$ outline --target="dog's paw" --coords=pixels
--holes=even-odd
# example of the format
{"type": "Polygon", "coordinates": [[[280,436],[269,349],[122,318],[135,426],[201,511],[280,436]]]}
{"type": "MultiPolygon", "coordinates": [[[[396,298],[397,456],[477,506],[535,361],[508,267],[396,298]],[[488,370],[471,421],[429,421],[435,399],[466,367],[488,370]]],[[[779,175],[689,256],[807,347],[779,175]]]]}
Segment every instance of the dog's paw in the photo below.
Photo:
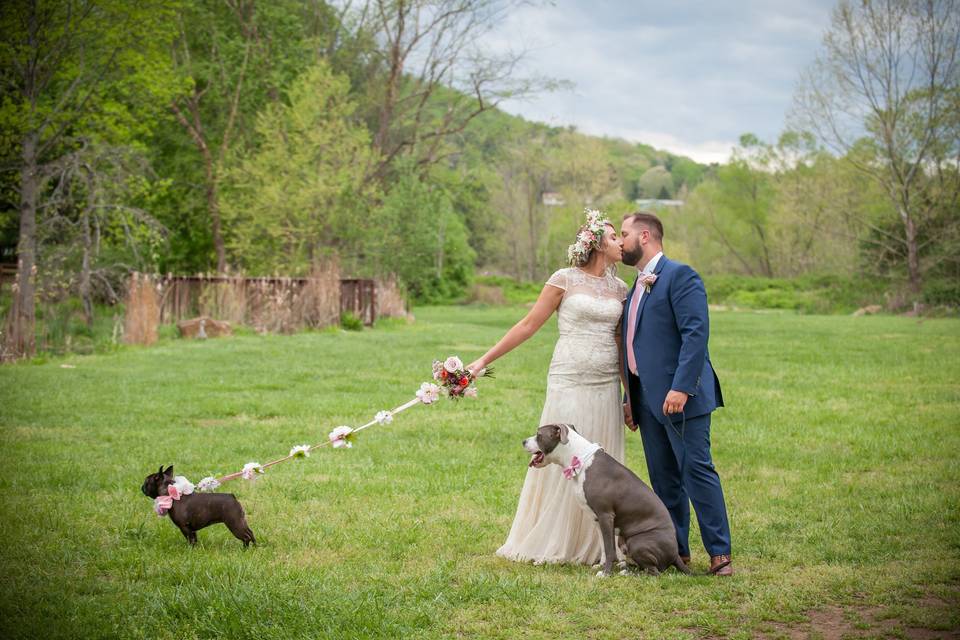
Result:
{"type": "Polygon", "coordinates": [[[627,568],[628,564],[626,560],[622,560],[618,562],[617,563],[617,567],[622,570],[627,568]]]}
{"type": "Polygon", "coordinates": [[[598,570],[603,568],[604,564],[602,561],[592,565],[591,568],[594,570],[598,570]]]}
{"type": "Polygon", "coordinates": [[[630,571],[624,568],[618,573],[623,576],[627,576],[630,575],[630,571]]]}
{"type": "Polygon", "coordinates": [[[603,570],[601,570],[596,573],[595,577],[600,578],[606,578],[610,576],[610,574],[603,570]]]}

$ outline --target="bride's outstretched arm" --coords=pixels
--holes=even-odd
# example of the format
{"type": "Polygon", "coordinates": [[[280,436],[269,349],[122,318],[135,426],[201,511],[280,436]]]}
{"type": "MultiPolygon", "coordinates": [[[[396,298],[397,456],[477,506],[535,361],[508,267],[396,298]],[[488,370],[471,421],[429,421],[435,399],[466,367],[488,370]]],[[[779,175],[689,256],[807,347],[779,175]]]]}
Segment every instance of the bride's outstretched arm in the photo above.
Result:
{"type": "Polygon", "coordinates": [[[479,359],[468,365],[468,369],[476,374],[480,370],[489,365],[524,342],[537,332],[559,306],[563,298],[564,290],[555,286],[546,284],[541,292],[535,304],[525,317],[514,325],[500,340],[479,359]]]}

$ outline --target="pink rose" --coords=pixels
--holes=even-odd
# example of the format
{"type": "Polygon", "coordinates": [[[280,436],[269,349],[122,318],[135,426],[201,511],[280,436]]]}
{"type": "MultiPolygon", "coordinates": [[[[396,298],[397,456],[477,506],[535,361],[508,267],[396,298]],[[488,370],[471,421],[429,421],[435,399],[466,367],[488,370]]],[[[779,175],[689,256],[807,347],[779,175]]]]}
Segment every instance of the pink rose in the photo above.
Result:
{"type": "Polygon", "coordinates": [[[463,368],[463,363],[458,357],[454,356],[449,356],[444,363],[444,369],[451,374],[455,373],[463,368]]]}

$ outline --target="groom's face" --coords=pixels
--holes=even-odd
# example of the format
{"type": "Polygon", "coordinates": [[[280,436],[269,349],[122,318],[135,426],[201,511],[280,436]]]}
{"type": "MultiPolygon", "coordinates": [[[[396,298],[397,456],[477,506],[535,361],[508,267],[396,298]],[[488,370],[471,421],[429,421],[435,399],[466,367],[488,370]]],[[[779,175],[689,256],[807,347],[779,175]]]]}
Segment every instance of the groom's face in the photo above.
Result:
{"type": "Polygon", "coordinates": [[[649,231],[643,227],[634,223],[631,219],[626,219],[621,226],[621,239],[623,244],[622,257],[622,262],[629,266],[635,266],[641,261],[644,251],[644,246],[649,240],[649,231]]]}

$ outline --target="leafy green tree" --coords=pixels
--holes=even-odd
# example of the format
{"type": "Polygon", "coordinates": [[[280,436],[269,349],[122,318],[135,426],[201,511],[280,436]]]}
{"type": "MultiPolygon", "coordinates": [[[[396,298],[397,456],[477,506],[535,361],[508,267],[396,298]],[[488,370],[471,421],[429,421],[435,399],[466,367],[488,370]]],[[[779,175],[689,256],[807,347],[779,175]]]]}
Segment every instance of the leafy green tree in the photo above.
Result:
{"type": "Polygon", "coordinates": [[[642,197],[651,198],[656,198],[661,191],[667,192],[669,196],[673,188],[673,179],[669,171],[664,166],[653,166],[642,175],[639,181],[638,186],[642,197]]]}
{"type": "Polygon", "coordinates": [[[336,253],[349,264],[355,258],[359,242],[373,226],[365,214],[370,205],[372,193],[365,176],[372,159],[368,132],[350,120],[356,106],[348,98],[349,87],[346,77],[333,74],[327,64],[322,62],[304,72],[289,90],[289,104],[271,103],[257,116],[255,128],[257,146],[228,172],[223,197],[224,218],[230,225],[226,243],[233,262],[251,272],[262,274],[278,270],[286,274],[306,274],[314,261],[330,253],[336,253]]]}
{"type": "Polygon", "coordinates": [[[168,52],[174,4],[161,0],[12,0],[0,4],[0,76],[4,98],[0,110],[0,124],[6,155],[20,173],[16,187],[19,212],[18,273],[13,304],[7,319],[4,349],[10,357],[30,356],[35,350],[35,289],[37,270],[37,219],[53,172],[47,170],[78,146],[83,137],[111,143],[127,144],[148,132],[156,121],[156,108],[172,94],[168,52]]]}
{"type": "Polygon", "coordinates": [[[462,295],[472,280],[476,255],[469,244],[466,227],[462,219],[455,211],[451,200],[446,192],[421,180],[418,171],[409,163],[400,165],[401,171],[376,214],[376,232],[368,248],[380,273],[395,273],[415,299],[422,302],[448,301],[462,295]]]}

